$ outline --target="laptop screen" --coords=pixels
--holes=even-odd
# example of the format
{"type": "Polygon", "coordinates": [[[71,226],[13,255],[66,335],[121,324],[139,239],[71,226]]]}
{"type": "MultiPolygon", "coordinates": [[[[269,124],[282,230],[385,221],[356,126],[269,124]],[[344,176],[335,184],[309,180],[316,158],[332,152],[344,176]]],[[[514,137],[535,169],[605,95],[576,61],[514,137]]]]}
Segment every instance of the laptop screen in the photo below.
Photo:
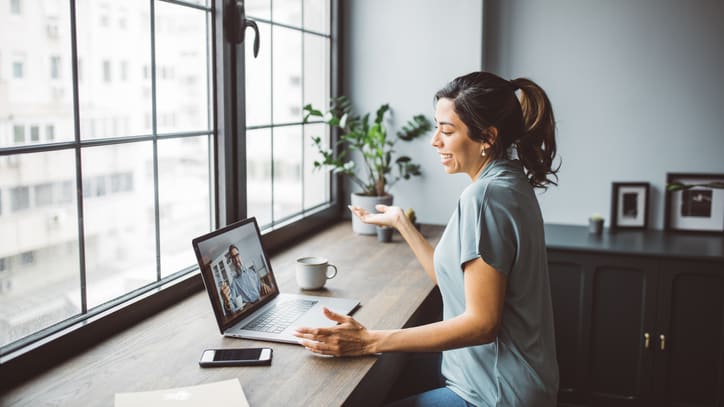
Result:
{"type": "Polygon", "coordinates": [[[279,293],[272,271],[262,247],[259,230],[255,218],[252,217],[197,238],[193,240],[193,245],[205,285],[221,331],[237,322],[275,296],[279,293]]]}

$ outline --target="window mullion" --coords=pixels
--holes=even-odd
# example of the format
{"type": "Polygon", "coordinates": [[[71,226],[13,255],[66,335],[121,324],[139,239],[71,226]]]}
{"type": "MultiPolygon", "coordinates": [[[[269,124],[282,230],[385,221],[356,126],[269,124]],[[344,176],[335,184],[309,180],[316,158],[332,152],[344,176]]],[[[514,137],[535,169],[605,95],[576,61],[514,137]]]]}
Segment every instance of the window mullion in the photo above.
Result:
{"type": "Polygon", "coordinates": [[[156,281],[161,281],[161,255],[160,232],[160,212],[159,189],[158,146],[157,109],[157,92],[156,61],[155,3],[155,0],[149,0],[150,6],[150,22],[151,74],[151,98],[152,108],[151,115],[152,135],[153,157],[153,179],[154,201],[155,239],[155,246],[156,254],[155,258],[156,274],[156,281]]]}
{"type": "Polygon", "coordinates": [[[81,308],[80,313],[85,315],[88,311],[87,290],[86,261],[85,245],[83,193],[81,141],[80,126],[80,111],[78,75],[77,23],[76,18],[76,0],[70,0],[70,24],[71,46],[73,100],[74,142],[76,173],[76,196],[78,231],[78,245],[79,259],[81,308]]]}
{"type": "Polygon", "coordinates": [[[245,61],[245,52],[246,42],[235,46],[237,56],[236,73],[238,86],[235,87],[237,94],[236,112],[238,133],[233,136],[236,142],[235,151],[235,156],[243,159],[234,161],[237,165],[235,172],[235,184],[238,185],[238,193],[235,194],[236,206],[238,209],[238,217],[234,220],[241,220],[248,216],[247,200],[248,192],[248,184],[246,179],[247,173],[247,164],[248,158],[247,145],[246,112],[245,108],[246,100],[245,61]]]}
{"type": "MultiPolygon", "coordinates": [[[[305,151],[304,147],[305,133],[305,126],[301,125],[301,163],[300,169],[301,173],[301,182],[302,186],[300,200],[301,198],[301,204],[302,214],[306,210],[304,197],[306,188],[305,165],[305,151]]],[[[300,60],[301,70],[301,78],[300,82],[301,86],[301,97],[300,106],[305,106],[305,85],[306,81],[305,70],[305,36],[304,31],[300,32],[301,40],[301,56],[300,60]]],[[[304,1],[301,1],[301,28],[305,27],[304,14],[304,1]]],[[[303,110],[302,111],[301,115],[304,115],[303,110]]]]}

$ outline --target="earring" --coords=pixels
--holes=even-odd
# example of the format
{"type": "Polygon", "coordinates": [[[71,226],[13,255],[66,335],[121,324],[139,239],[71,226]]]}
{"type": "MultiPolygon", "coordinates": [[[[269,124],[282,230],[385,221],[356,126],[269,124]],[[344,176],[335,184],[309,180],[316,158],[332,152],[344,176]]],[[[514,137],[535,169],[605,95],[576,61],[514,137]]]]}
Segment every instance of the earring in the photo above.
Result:
{"type": "Polygon", "coordinates": [[[482,157],[485,157],[486,156],[485,147],[483,147],[481,154],[482,157]]]}

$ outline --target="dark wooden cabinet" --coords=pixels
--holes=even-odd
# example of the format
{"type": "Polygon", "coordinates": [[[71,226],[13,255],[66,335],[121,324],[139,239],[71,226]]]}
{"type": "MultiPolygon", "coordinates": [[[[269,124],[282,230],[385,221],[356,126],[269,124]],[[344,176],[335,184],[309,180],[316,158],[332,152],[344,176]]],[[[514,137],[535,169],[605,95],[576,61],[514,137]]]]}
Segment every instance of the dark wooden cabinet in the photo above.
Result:
{"type": "Polygon", "coordinates": [[[669,236],[661,232],[631,232],[594,237],[587,236],[584,228],[547,226],[546,233],[560,375],[559,404],[573,406],[724,406],[724,243],[719,236],[669,236]],[[711,250],[704,252],[682,252],[680,241],[691,243],[690,239],[704,239],[711,250]]]}
{"type": "Polygon", "coordinates": [[[658,313],[655,334],[654,384],[656,404],[662,406],[724,406],[724,263],[687,261],[662,261],[660,267],[658,313]]]}

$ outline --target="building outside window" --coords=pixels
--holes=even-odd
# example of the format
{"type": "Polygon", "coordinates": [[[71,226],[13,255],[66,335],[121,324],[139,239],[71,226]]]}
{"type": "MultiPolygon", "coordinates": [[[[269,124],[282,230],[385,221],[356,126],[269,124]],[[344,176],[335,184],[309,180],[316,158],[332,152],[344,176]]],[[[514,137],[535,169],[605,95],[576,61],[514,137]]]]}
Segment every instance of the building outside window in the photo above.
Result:
{"type": "MultiPolygon", "coordinates": [[[[213,32],[212,1],[220,8],[221,0],[147,0],[118,1],[76,0],[73,19],[69,2],[58,2],[58,38],[33,35],[34,29],[45,22],[42,7],[23,9],[23,25],[0,25],[0,54],[8,56],[22,47],[23,59],[13,61],[13,78],[25,78],[24,61],[42,61],[50,55],[50,76],[39,71],[38,80],[11,83],[0,95],[0,106],[5,106],[0,122],[0,133],[13,135],[0,140],[0,195],[1,234],[17,239],[0,239],[0,256],[9,260],[6,289],[0,292],[0,326],[11,328],[0,330],[0,357],[21,348],[37,338],[74,325],[112,305],[119,307],[131,293],[149,291],[183,274],[197,271],[190,239],[242,217],[256,216],[267,234],[332,205],[330,174],[312,171],[314,156],[308,142],[310,135],[330,135],[322,123],[303,124],[301,107],[306,103],[326,106],[331,96],[332,45],[330,0],[300,0],[263,5],[261,1],[247,1],[247,14],[257,20],[261,30],[261,54],[254,60],[246,45],[245,75],[232,94],[247,118],[236,135],[226,134],[214,124],[215,109],[232,110],[217,93],[228,91],[229,76],[215,77],[212,39],[222,37],[213,32]],[[241,166],[250,169],[247,179],[216,180],[216,175],[226,172],[215,159],[217,151],[230,151],[241,166]],[[235,199],[246,207],[234,218],[219,209],[235,199]],[[115,7],[122,7],[124,24],[98,24],[113,15],[115,7]],[[123,86],[106,86],[113,79],[124,80],[123,86]],[[115,77],[110,65],[120,62],[115,77]],[[246,148],[229,142],[238,138],[246,148]],[[54,97],[51,89],[66,89],[54,97]],[[40,126],[45,126],[44,139],[40,139],[40,126]],[[19,46],[15,38],[29,39],[19,46]]],[[[20,11],[21,0],[11,0],[11,8],[0,8],[0,21],[20,11]]]]}

